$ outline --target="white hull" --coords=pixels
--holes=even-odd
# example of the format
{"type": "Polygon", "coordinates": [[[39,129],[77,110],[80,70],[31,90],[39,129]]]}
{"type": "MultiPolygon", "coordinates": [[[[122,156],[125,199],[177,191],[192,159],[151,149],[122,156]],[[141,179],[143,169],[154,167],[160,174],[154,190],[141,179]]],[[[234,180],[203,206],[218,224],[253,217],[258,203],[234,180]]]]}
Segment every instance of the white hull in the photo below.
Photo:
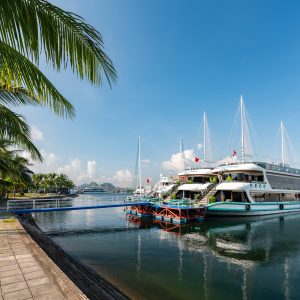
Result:
{"type": "Polygon", "coordinates": [[[300,212],[300,202],[287,202],[259,203],[235,203],[233,202],[227,203],[221,202],[223,203],[215,203],[208,206],[206,216],[222,216],[220,217],[228,216],[252,216],[273,215],[284,214],[289,213],[300,212]]]}

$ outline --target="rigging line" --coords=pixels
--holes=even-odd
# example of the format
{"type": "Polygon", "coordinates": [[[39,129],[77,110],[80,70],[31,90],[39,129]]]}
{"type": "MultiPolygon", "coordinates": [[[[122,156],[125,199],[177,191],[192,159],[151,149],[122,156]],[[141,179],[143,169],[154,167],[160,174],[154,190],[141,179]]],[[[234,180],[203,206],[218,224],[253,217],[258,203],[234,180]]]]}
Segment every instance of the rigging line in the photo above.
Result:
{"type": "Polygon", "coordinates": [[[201,143],[200,140],[203,130],[204,122],[203,117],[202,117],[200,125],[198,128],[196,136],[196,139],[194,143],[196,145],[196,149],[199,150],[198,148],[198,144],[201,143]]]}
{"type": "MultiPolygon", "coordinates": [[[[229,152],[229,154],[232,149],[232,145],[236,142],[233,142],[235,138],[234,138],[237,131],[238,123],[238,119],[240,108],[240,102],[237,108],[233,122],[227,138],[227,143],[228,151],[229,152]]],[[[228,153],[224,155],[226,156],[225,157],[229,156],[228,155],[228,153]]]]}
{"type": "Polygon", "coordinates": [[[274,138],[271,150],[271,157],[274,157],[275,159],[279,159],[275,157],[277,157],[277,156],[276,152],[275,152],[277,148],[277,152],[279,150],[277,143],[279,141],[280,131],[280,126],[277,130],[277,132],[275,136],[275,140],[274,138]]]}
{"type": "Polygon", "coordinates": [[[245,116],[246,121],[245,119],[246,130],[249,135],[248,140],[248,147],[249,145],[248,152],[249,150],[248,154],[254,154],[257,148],[257,145],[255,141],[256,140],[255,137],[256,137],[255,132],[255,127],[254,127],[251,119],[245,106],[244,108],[245,116]]]}

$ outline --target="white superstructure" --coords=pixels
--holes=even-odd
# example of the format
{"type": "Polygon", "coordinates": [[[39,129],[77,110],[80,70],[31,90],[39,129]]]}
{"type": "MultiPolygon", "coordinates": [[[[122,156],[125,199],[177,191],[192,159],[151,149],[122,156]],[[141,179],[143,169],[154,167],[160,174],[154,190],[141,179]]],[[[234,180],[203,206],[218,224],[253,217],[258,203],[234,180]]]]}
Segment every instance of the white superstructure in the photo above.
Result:
{"type": "Polygon", "coordinates": [[[208,206],[208,215],[259,215],[274,214],[298,211],[300,210],[300,169],[296,169],[282,164],[272,164],[261,162],[251,162],[217,167],[211,172],[217,175],[220,182],[216,187],[215,202],[208,206]]]}

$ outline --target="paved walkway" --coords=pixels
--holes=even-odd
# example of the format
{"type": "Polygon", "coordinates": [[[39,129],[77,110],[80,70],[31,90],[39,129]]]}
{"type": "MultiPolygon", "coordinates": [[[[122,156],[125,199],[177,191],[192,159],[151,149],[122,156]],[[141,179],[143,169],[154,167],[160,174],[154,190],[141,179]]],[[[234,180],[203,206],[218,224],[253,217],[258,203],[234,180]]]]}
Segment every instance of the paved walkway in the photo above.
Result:
{"type": "Polygon", "coordinates": [[[47,299],[51,300],[68,299],[88,299],[69,279],[44,252],[31,238],[26,232],[17,220],[0,220],[0,285],[1,289],[0,294],[0,300],[36,299],[37,300],[47,299]]]}

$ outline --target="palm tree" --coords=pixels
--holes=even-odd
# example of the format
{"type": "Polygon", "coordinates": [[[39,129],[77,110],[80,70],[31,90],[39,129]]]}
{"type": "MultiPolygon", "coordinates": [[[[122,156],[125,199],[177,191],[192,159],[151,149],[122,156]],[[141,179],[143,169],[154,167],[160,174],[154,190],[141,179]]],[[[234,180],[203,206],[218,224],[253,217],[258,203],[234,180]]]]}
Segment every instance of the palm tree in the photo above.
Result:
{"type": "Polygon", "coordinates": [[[23,186],[28,186],[31,182],[31,176],[32,172],[28,168],[29,164],[28,160],[18,155],[18,151],[9,149],[11,148],[11,142],[9,141],[0,140],[0,197],[3,198],[6,194],[7,188],[12,187],[15,194],[15,188],[23,186]]]}
{"type": "Polygon", "coordinates": [[[47,179],[50,191],[50,193],[55,185],[56,185],[56,182],[57,174],[53,172],[48,174],[47,175],[47,179]]]}
{"type": "Polygon", "coordinates": [[[0,118],[3,122],[3,126],[0,126],[0,137],[5,138],[9,137],[18,145],[30,151],[34,158],[41,159],[41,155],[31,142],[28,127],[20,115],[15,114],[10,107],[30,104],[43,106],[47,106],[58,115],[62,117],[74,118],[75,111],[72,105],[55,87],[38,68],[41,54],[46,59],[46,63],[51,65],[54,69],[58,71],[69,66],[80,79],[86,79],[93,84],[102,85],[104,77],[110,85],[116,80],[117,76],[112,62],[103,50],[103,42],[101,34],[93,27],[89,25],[79,16],[61,9],[45,0],[0,0],[0,118]],[[14,134],[10,134],[18,122],[23,124],[14,134]],[[7,123],[11,122],[14,118],[14,126],[7,127],[7,123]]]}
{"type": "Polygon", "coordinates": [[[40,189],[43,178],[43,174],[37,173],[39,174],[33,174],[32,176],[32,180],[34,187],[36,191],[40,191],[38,190],[40,189]]]}

